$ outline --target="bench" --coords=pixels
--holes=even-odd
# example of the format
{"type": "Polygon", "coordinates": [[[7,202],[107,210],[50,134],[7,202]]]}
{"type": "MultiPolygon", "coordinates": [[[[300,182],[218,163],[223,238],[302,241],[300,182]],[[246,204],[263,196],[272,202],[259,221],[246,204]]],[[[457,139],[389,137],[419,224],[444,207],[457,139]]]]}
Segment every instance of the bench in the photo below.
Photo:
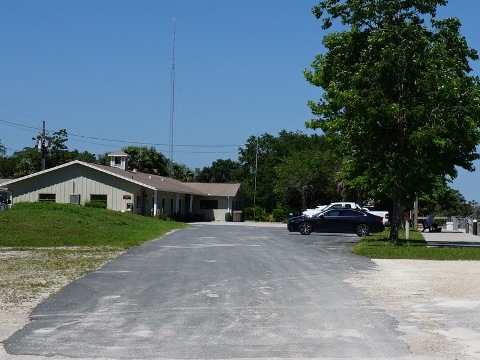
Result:
{"type": "Polygon", "coordinates": [[[428,226],[425,219],[423,219],[421,220],[423,227],[423,228],[421,232],[423,232],[428,229],[429,232],[441,232],[442,228],[440,227],[438,227],[428,226]]]}

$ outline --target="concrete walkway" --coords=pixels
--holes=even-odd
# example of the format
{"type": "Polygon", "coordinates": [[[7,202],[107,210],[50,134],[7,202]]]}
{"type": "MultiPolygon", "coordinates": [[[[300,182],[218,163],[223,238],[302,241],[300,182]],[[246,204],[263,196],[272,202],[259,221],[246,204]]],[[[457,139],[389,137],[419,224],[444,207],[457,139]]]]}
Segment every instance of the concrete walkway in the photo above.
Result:
{"type": "Polygon", "coordinates": [[[430,246],[444,246],[467,247],[480,247],[480,236],[470,234],[460,231],[447,230],[443,230],[440,232],[431,232],[426,231],[422,233],[429,247],[430,246]]]}

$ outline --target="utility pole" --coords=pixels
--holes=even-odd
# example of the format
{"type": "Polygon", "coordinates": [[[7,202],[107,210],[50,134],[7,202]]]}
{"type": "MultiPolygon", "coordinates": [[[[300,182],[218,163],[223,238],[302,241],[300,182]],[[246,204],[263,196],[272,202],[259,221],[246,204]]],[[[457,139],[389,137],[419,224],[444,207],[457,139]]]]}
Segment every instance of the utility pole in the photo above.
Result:
{"type": "Polygon", "coordinates": [[[413,225],[415,230],[418,230],[418,198],[418,194],[415,194],[414,209],[414,225],[413,225]]]}
{"type": "Polygon", "coordinates": [[[258,162],[258,148],[259,144],[258,143],[258,135],[256,138],[256,146],[255,165],[255,169],[254,188],[254,209],[253,207],[254,215],[254,223],[256,220],[256,200],[257,184],[257,180],[258,162]]]}
{"type": "Polygon", "coordinates": [[[173,41],[172,61],[171,74],[171,88],[170,111],[170,122],[169,145],[169,176],[172,176],[173,165],[174,141],[174,121],[175,99],[175,58],[176,36],[176,22],[174,18],[173,41]]]}
{"type": "Polygon", "coordinates": [[[46,148],[48,145],[48,141],[46,138],[45,121],[43,121],[42,130],[41,136],[38,142],[38,149],[41,153],[41,170],[44,171],[46,167],[45,162],[46,164],[45,158],[46,152],[46,148]]]}

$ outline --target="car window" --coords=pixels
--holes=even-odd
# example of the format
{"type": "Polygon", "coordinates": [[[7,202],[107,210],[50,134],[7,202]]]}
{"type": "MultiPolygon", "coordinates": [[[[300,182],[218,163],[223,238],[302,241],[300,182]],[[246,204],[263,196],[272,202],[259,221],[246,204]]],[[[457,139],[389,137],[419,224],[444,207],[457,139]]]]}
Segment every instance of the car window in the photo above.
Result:
{"type": "Polygon", "coordinates": [[[332,210],[325,212],[323,215],[326,217],[339,216],[340,210],[332,210]]]}
{"type": "Polygon", "coordinates": [[[340,215],[341,216],[359,216],[363,214],[355,210],[349,209],[345,210],[343,210],[340,215]]]}

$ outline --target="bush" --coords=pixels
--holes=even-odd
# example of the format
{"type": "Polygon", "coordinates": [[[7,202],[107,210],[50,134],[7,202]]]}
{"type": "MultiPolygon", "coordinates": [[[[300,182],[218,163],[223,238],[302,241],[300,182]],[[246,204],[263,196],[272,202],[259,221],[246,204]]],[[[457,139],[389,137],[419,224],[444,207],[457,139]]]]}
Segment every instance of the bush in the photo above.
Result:
{"type": "Polygon", "coordinates": [[[96,201],[92,200],[94,201],[89,201],[85,202],[85,207],[97,208],[106,209],[107,209],[107,204],[104,202],[100,201],[96,201]]]}
{"type": "Polygon", "coordinates": [[[268,222],[270,221],[270,217],[269,216],[263,209],[258,206],[254,206],[256,207],[249,207],[245,208],[245,220],[250,221],[268,222]]]}
{"type": "Polygon", "coordinates": [[[285,222],[288,220],[288,216],[287,212],[284,209],[280,208],[276,208],[278,209],[274,209],[272,213],[272,221],[275,222],[285,222]]]}
{"type": "Polygon", "coordinates": [[[157,213],[159,214],[155,215],[155,218],[160,220],[167,221],[171,220],[171,219],[167,214],[161,213],[157,213]]]}

